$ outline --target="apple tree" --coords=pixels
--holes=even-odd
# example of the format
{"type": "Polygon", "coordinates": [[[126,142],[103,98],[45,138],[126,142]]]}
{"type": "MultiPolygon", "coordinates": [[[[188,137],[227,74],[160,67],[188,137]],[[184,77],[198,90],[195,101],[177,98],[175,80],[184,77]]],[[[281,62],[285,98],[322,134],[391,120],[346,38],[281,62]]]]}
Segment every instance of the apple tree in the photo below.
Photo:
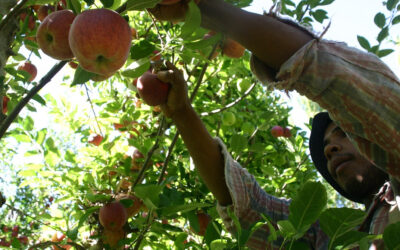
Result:
{"type": "MultiPolygon", "coordinates": [[[[140,249],[146,247],[157,249],[204,249],[243,248],[251,233],[261,225],[269,222],[268,217],[256,224],[249,230],[238,230],[238,235],[232,235],[227,232],[216,211],[216,201],[197,174],[189,155],[173,123],[162,114],[159,106],[168,90],[168,86],[154,78],[149,70],[159,70],[165,68],[165,61],[171,62],[182,70],[188,83],[190,100],[213,136],[219,137],[225,142],[233,157],[254,175],[261,186],[270,194],[293,199],[293,215],[273,231],[271,239],[281,235],[291,247],[310,225],[319,218],[323,224],[334,211],[324,208],[345,202],[317,176],[307,150],[307,131],[298,124],[291,123],[289,117],[290,108],[280,93],[262,86],[252,74],[250,68],[250,53],[234,40],[200,27],[201,16],[195,1],[177,0],[60,0],[5,0],[0,7],[0,102],[2,109],[0,116],[1,159],[0,234],[0,245],[20,249],[121,249],[140,249]],[[170,10],[163,18],[155,17],[150,10],[157,4],[169,6],[170,10]],[[299,198],[309,203],[318,204],[318,208],[313,210],[302,207],[299,198]],[[60,26],[49,24],[49,17],[60,15],[60,26]],[[153,84],[149,92],[143,87],[146,80],[153,84]],[[39,72],[50,62],[54,63],[47,72],[39,72]],[[316,192],[317,197],[308,197],[308,192],[316,192]],[[88,18],[86,13],[93,13],[93,19],[88,18]],[[179,18],[183,10],[185,18],[179,18]],[[299,222],[299,217],[307,219],[299,222]]],[[[289,16],[310,29],[321,24],[327,26],[329,6],[334,0],[274,1],[270,10],[289,16]]],[[[400,21],[398,14],[399,1],[390,0],[385,3],[388,13],[377,13],[373,20],[380,29],[376,46],[359,34],[358,40],[363,48],[381,57],[393,52],[393,48],[381,48],[384,41],[390,40],[390,28],[400,21]]],[[[345,236],[355,225],[343,220],[337,225],[329,225],[330,230],[346,227],[340,234],[349,244],[372,238],[368,235],[345,236]]],[[[344,219],[351,214],[352,223],[358,223],[364,214],[360,209],[341,210],[344,219]]],[[[253,4],[251,0],[229,0],[240,8],[253,4]]],[[[332,247],[342,243],[334,236],[331,241],[332,247]]]]}

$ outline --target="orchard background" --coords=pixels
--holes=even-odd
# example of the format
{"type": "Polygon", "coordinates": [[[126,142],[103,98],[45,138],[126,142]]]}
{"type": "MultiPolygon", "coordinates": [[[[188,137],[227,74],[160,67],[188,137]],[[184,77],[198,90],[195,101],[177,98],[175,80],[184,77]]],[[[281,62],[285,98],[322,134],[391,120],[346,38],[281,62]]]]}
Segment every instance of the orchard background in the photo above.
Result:
{"type": "MultiPolygon", "coordinates": [[[[282,95],[259,84],[250,71],[248,50],[238,58],[233,58],[224,53],[223,46],[226,39],[221,33],[204,39],[209,30],[200,28],[200,16],[196,5],[190,1],[186,20],[179,22],[157,21],[147,9],[154,6],[160,0],[70,0],[64,1],[42,0],[3,0],[0,7],[0,103],[3,108],[0,114],[1,161],[0,176],[0,247],[23,249],[117,249],[121,248],[134,249],[242,249],[251,233],[266,222],[270,226],[268,217],[248,229],[238,230],[237,235],[231,235],[225,229],[215,209],[216,202],[196,173],[187,151],[170,120],[165,118],[158,107],[145,104],[138,94],[133,82],[151,67],[159,67],[165,59],[170,61],[183,71],[188,83],[193,105],[202,118],[211,134],[220,137],[227,145],[233,157],[252,173],[266,192],[277,196],[293,199],[290,218],[281,222],[268,240],[284,237],[283,247],[304,249],[297,241],[314,221],[319,219],[324,231],[331,237],[330,248],[358,245],[364,248],[371,239],[383,237],[390,250],[400,245],[400,239],[390,235],[398,235],[400,228],[398,224],[388,227],[383,235],[374,236],[352,231],[365,215],[358,206],[344,201],[318,176],[309,158],[307,128],[289,119],[290,107],[282,95]],[[32,71],[21,66],[30,61],[39,70],[49,61],[34,39],[43,17],[44,6],[51,11],[69,9],[78,14],[88,9],[106,8],[118,11],[136,32],[133,36],[128,59],[121,69],[103,81],[92,81],[94,75],[67,61],[55,61],[49,72],[41,72],[32,80],[32,71]],[[129,219],[107,217],[100,224],[99,213],[115,200],[128,212],[129,219]],[[104,225],[106,220],[122,220],[122,227],[104,225]],[[350,208],[332,208],[345,204],[350,208]]],[[[298,1],[283,0],[279,1],[266,1],[266,8],[296,21],[322,35],[329,28],[330,8],[335,0],[306,0],[298,1]]],[[[368,39],[361,33],[356,38],[362,48],[381,57],[392,56],[398,42],[395,29],[400,20],[398,0],[382,1],[382,9],[371,17],[377,30],[376,39],[368,39]]],[[[304,106],[309,117],[320,109],[314,104],[306,102],[304,106]]],[[[252,5],[252,0],[230,0],[231,3],[243,8],[252,5]]]]}

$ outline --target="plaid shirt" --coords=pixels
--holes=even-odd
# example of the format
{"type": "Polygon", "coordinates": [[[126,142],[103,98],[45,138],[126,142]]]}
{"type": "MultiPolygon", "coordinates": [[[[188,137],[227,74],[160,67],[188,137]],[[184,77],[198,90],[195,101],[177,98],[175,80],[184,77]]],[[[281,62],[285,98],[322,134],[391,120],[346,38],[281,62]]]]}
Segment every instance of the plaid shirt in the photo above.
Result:
{"type": "MultiPolygon", "coordinates": [[[[256,57],[252,56],[252,70],[265,85],[286,91],[295,90],[299,93],[316,102],[328,111],[332,119],[343,129],[354,144],[364,156],[389,174],[391,178],[391,190],[395,191],[391,200],[386,199],[378,204],[371,213],[373,217],[370,226],[370,232],[376,234],[382,233],[388,223],[400,221],[398,205],[400,201],[399,193],[400,187],[400,109],[400,82],[390,69],[374,54],[368,53],[349,47],[343,43],[327,41],[312,40],[297,52],[286,62],[282,65],[278,74],[274,75],[273,71],[260,62],[256,57]]],[[[290,201],[274,197],[265,193],[259,186],[251,175],[237,163],[233,161],[222,142],[219,140],[225,160],[225,178],[233,200],[232,208],[244,228],[261,219],[260,213],[267,214],[274,222],[288,218],[288,206],[290,201]]],[[[249,248],[260,249],[272,249],[280,247],[280,242],[267,243],[268,227],[264,226],[253,234],[248,243],[249,248]]],[[[317,221],[303,238],[315,249],[325,249],[329,239],[321,230],[317,221]]],[[[228,207],[218,206],[218,210],[228,230],[234,232],[235,228],[227,213],[228,207]]],[[[377,242],[378,249],[381,243],[377,242]]]]}

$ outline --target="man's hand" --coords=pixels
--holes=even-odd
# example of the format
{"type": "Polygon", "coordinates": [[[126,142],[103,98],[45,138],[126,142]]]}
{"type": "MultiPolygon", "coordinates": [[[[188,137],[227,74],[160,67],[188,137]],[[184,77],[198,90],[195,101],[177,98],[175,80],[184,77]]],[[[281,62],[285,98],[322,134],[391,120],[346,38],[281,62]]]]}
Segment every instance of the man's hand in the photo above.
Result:
{"type": "Polygon", "coordinates": [[[165,71],[161,71],[157,72],[157,78],[164,82],[167,82],[171,84],[171,87],[169,91],[168,96],[167,103],[161,105],[161,109],[166,116],[173,119],[177,119],[185,113],[191,106],[188,96],[187,85],[185,79],[184,81],[183,73],[178,69],[171,63],[167,62],[166,64],[169,69],[165,71]]]}
{"type": "Polygon", "coordinates": [[[156,19],[160,20],[161,21],[167,21],[176,22],[183,21],[185,18],[186,13],[188,9],[188,2],[191,0],[181,0],[181,1],[175,4],[168,5],[164,5],[158,4],[154,7],[153,8],[149,8],[148,11],[154,15],[156,19]]]}

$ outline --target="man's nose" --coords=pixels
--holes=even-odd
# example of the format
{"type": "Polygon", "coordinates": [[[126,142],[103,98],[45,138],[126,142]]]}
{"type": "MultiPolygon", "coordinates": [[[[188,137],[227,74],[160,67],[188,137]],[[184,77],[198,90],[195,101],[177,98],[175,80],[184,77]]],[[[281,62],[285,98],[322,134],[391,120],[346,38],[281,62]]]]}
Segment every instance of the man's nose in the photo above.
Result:
{"type": "Polygon", "coordinates": [[[330,160],[333,154],[340,152],[340,151],[342,148],[339,144],[333,143],[329,143],[329,144],[325,146],[324,150],[325,158],[326,156],[327,160],[330,160]]]}

